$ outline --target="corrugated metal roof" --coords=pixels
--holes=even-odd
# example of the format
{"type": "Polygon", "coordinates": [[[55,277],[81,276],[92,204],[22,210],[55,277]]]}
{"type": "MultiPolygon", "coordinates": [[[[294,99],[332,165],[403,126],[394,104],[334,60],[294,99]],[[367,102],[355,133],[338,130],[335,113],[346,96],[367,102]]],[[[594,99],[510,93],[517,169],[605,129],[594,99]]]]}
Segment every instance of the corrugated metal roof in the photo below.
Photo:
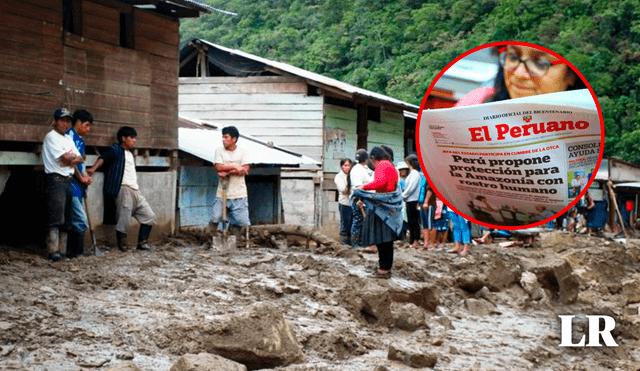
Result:
{"type": "Polygon", "coordinates": [[[208,13],[213,12],[218,12],[229,15],[235,16],[238,14],[231,12],[221,10],[200,2],[193,0],[172,0],[165,2],[170,2],[204,12],[208,13]]]}
{"type": "Polygon", "coordinates": [[[305,79],[313,85],[321,87],[327,87],[331,89],[336,89],[353,97],[363,97],[393,105],[399,106],[406,110],[413,112],[418,112],[419,106],[408,103],[391,97],[364,89],[327,77],[288,64],[270,60],[235,49],[228,48],[200,39],[195,39],[194,42],[200,42],[210,47],[215,48],[228,53],[256,61],[278,70],[285,74],[297,76],[305,79]]]}
{"type": "MultiPolygon", "coordinates": [[[[199,119],[187,118],[180,116],[179,139],[179,149],[197,157],[208,161],[214,163],[215,148],[222,146],[222,137],[221,128],[199,119]]],[[[268,145],[261,141],[246,135],[241,134],[237,145],[248,150],[251,164],[279,165],[293,167],[303,165],[312,165],[320,167],[321,163],[309,157],[302,155],[277,147],[268,145]]]]}

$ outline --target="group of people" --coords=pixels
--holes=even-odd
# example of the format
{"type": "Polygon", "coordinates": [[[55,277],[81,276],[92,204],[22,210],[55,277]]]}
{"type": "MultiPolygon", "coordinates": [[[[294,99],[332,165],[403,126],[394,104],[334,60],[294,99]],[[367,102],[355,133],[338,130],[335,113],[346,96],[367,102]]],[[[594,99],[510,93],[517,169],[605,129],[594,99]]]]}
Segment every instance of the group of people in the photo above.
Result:
{"type": "MultiPolygon", "coordinates": [[[[382,147],[374,147],[371,151],[371,164],[368,166],[366,150],[361,149],[356,152],[356,165],[349,159],[340,160],[341,169],[335,180],[339,195],[341,223],[340,231],[342,242],[356,246],[364,246],[372,242],[377,245],[381,266],[375,274],[379,276],[388,276],[393,258],[392,240],[402,236],[402,227],[394,237],[385,226],[393,230],[404,205],[409,233],[409,241],[412,247],[418,248],[422,228],[423,248],[430,249],[444,244],[447,240],[449,220],[453,226],[454,251],[463,256],[468,253],[471,240],[469,222],[461,216],[449,210],[430,188],[421,172],[416,155],[408,156],[399,168],[407,172],[402,187],[399,183],[400,177],[399,170],[393,166],[393,153],[382,147]],[[368,191],[373,191],[378,195],[387,195],[385,201],[390,205],[399,198],[404,202],[383,209],[384,202],[367,203],[368,191]],[[370,214],[377,211],[376,218],[369,218],[370,214]],[[374,168],[373,179],[368,167],[374,168]]],[[[583,80],[561,59],[534,47],[522,45],[507,45],[494,48],[500,65],[492,86],[476,89],[457,102],[458,107],[576,89],[587,88],[583,80]]]]}
{"type": "MultiPolygon", "coordinates": [[[[53,128],[44,138],[42,156],[45,172],[45,194],[47,214],[46,224],[47,228],[46,239],[48,257],[53,263],[63,258],[74,258],[84,254],[85,231],[90,228],[85,201],[87,187],[93,183],[93,176],[98,169],[104,169],[103,195],[104,199],[104,225],[115,225],[116,245],[123,251],[127,249],[127,233],[133,216],[139,223],[137,250],[151,250],[148,240],[157,217],[139,187],[134,156],[131,150],[136,147],[137,133],[133,127],[123,126],[116,133],[117,142],[103,152],[91,167],[85,167],[85,145],[83,137],[90,132],[94,119],[91,113],[83,109],[76,110],[72,115],[67,108],[57,108],[53,116],[53,128]]],[[[248,198],[245,176],[249,173],[248,152],[237,146],[239,132],[237,128],[230,126],[222,129],[222,147],[216,149],[215,164],[221,184],[214,203],[212,224],[221,229],[228,227],[223,222],[239,227],[249,226],[248,198]],[[228,220],[222,219],[223,193],[228,213],[228,220]]]]}
{"type": "Polygon", "coordinates": [[[139,189],[133,155],[131,149],[135,147],[137,134],[136,130],[130,127],[121,127],[116,134],[117,142],[101,155],[94,165],[88,168],[84,165],[85,145],[83,137],[89,133],[94,119],[91,113],[83,109],[76,110],[72,115],[67,108],[57,108],[53,116],[53,129],[44,137],[42,156],[45,173],[45,195],[47,210],[47,227],[46,242],[48,258],[54,262],[64,258],[75,258],[84,254],[85,231],[90,228],[85,206],[86,188],[93,183],[93,174],[104,165],[105,173],[103,190],[105,215],[104,224],[114,224],[119,248],[125,250],[126,236],[131,217],[134,216],[140,224],[137,249],[149,250],[148,238],[155,220],[155,215],[139,189]]]}
{"type": "Polygon", "coordinates": [[[338,199],[340,218],[340,234],[342,243],[358,248],[363,248],[375,245],[379,258],[379,268],[372,274],[376,277],[386,278],[390,276],[393,263],[393,242],[403,238],[407,229],[412,248],[420,248],[420,239],[424,239],[423,248],[430,250],[437,246],[444,247],[448,237],[449,219],[454,222],[454,251],[464,256],[468,253],[470,240],[468,221],[461,217],[455,219],[454,215],[429,187],[426,177],[421,173],[418,157],[414,154],[407,156],[398,168],[393,165],[393,150],[387,146],[375,146],[369,152],[360,148],[356,153],[356,164],[350,159],[345,158],[340,161],[340,170],[334,179],[338,193],[338,199]],[[405,165],[408,172],[404,175],[405,165]]]}

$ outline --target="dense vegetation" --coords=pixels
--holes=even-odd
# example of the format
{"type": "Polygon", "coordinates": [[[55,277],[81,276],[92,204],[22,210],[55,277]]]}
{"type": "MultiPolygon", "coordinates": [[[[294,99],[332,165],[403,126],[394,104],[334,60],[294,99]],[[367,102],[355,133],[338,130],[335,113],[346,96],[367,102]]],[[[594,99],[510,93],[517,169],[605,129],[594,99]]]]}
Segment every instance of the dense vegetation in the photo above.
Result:
{"type": "Polygon", "coordinates": [[[181,34],[183,42],[196,37],[274,60],[284,62],[364,88],[419,105],[426,90],[438,72],[461,53],[488,42],[508,40],[527,41],[547,47],[564,56],[580,70],[595,91],[602,109],[605,122],[605,155],[614,156],[640,164],[640,10],[640,0],[453,0],[431,1],[405,0],[389,1],[379,0],[202,0],[214,7],[238,13],[236,17],[215,13],[181,23],[181,34]]]}

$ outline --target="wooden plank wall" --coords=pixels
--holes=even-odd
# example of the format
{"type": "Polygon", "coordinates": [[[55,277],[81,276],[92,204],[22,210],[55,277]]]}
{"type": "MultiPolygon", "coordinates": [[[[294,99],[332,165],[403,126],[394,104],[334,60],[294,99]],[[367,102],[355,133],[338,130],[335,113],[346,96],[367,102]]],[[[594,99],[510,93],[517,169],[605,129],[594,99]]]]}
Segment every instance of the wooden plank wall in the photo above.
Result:
{"type": "Polygon", "coordinates": [[[266,142],[271,141],[277,145],[322,161],[323,147],[323,97],[307,96],[307,86],[305,81],[294,77],[263,76],[261,77],[228,77],[180,78],[179,97],[179,111],[182,116],[205,120],[221,127],[232,125],[237,126],[241,133],[246,133],[266,142]]]}
{"type": "Polygon", "coordinates": [[[394,164],[404,160],[404,117],[402,113],[381,110],[381,122],[371,121],[368,122],[368,150],[371,150],[375,146],[381,145],[383,144],[391,147],[394,153],[394,164]]]}
{"type": "Polygon", "coordinates": [[[177,149],[177,127],[179,24],[177,20],[127,6],[115,1],[82,1],[82,36],[62,31],[62,2],[58,0],[0,0],[0,9],[5,17],[0,26],[0,40],[2,51],[0,55],[0,141],[40,142],[50,127],[52,111],[60,105],[70,109],[85,108],[92,112],[96,120],[87,139],[87,145],[107,146],[114,142],[117,129],[125,125],[137,128],[139,148],[177,149]],[[133,11],[134,40],[132,49],[120,47],[120,12],[133,11]]]}
{"type": "Polygon", "coordinates": [[[15,141],[41,142],[45,133],[50,129],[52,111],[63,101],[64,88],[58,83],[62,76],[63,67],[62,28],[62,2],[58,0],[0,0],[0,11],[3,17],[0,27],[0,140],[15,141]]]}
{"type": "Polygon", "coordinates": [[[357,110],[333,105],[325,105],[325,112],[326,113],[325,120],[326,125],[325,134],[325,144],[323,169],[325,173],[336,173],[340,171],[340,162],[341,158],[349,158],[354,159],[357,145],[357,110]]]}

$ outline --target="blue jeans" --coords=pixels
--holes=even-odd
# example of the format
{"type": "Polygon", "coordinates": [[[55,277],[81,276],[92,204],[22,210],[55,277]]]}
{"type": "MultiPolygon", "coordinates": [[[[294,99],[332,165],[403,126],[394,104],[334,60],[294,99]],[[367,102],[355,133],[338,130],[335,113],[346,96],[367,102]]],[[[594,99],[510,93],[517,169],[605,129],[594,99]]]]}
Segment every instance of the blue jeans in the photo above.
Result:
{"type": "Polygon", "coordinates": [[[350,244],[351,237],[352,217],[352,209],[350,205],[345,205],[339,204],[340,222],[340,235],[342,239],[342,243],[346,244],[350,244]]]}
{"type": "Polygon", "coordinates": [[[89,228],[87,215],[86,215],[84,207],[84,199],[73,195],[72,200],[72,230],[79,233],[83,232],[89,228]]]}
{"type": "MultiPolygon", "coordinates": [[[[251,225],[249,217],[248,206],[248,198],[240,198],[238,199],[227,199],[228,224],[240,227],[245,227],[251,225]]],[[[213,206],[213,216],[211,222],[218,224],[218,230],[224,230],[226,227],[222,220],[222,198],[215,198],[213,206]]]]}
{"type": "Polygon", "coordinates": [[[450,217],[453,223],[453,238],[454,242],[461,242],[465,244],[470,243],[470,232],[468,223],[466,219],[459,215],[454,212],[450,213],[450,217]]]}

